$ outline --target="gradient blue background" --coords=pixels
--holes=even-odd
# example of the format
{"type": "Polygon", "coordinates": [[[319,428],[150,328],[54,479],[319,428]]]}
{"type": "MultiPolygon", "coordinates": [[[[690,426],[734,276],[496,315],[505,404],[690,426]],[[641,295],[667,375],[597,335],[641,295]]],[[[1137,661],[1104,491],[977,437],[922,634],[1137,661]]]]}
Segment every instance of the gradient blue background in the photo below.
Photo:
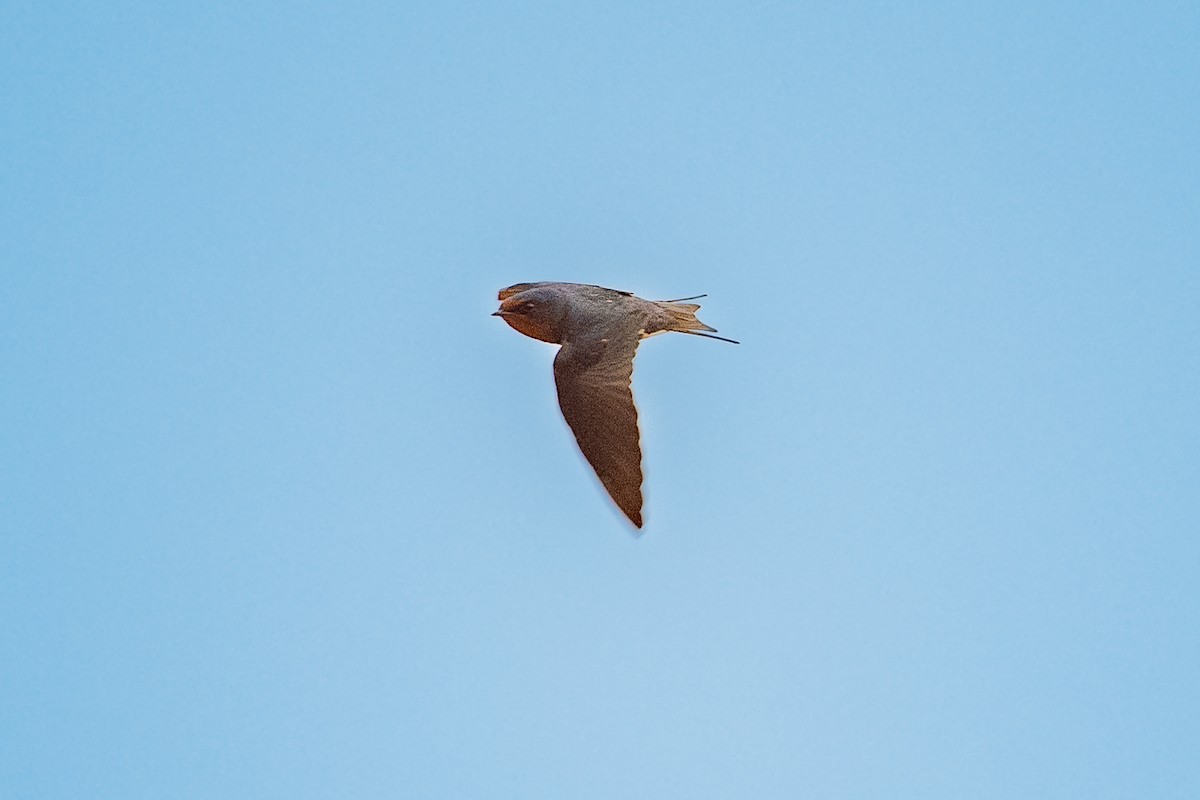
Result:
{"type": "Polygon", "coordinates": [[[1200,796],[1200,17],[1196,3],[244,4],[5,2],[0,9],[0,610],[0,795],[7,798],[792,798],[1192,798],[1200,796]],[[643,420],[648,526],[636,539],[601,494],[555,408],[549,348],[489,317],[501,286],[542,279],[594,282],[657,299],[709,292],[701,317],[742,346],[667,335],[642,346],[633,381],[643,420]]]}

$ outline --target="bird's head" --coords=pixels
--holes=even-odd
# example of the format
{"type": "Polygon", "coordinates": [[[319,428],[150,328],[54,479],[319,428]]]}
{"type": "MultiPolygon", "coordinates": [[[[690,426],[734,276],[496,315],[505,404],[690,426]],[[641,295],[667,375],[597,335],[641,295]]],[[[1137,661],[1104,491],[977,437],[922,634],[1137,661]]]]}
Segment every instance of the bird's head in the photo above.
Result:
{"type": "Polygon", "coordinates": [[[508,289],[501,291],[500,296],[502,300],[500,308],[492,316],[498,316],[516,330],[530,337],[552,343],[561,343],[563,324],[567,309],[566,298],[552,287],[536,286],[511,294],[508,289]]]}

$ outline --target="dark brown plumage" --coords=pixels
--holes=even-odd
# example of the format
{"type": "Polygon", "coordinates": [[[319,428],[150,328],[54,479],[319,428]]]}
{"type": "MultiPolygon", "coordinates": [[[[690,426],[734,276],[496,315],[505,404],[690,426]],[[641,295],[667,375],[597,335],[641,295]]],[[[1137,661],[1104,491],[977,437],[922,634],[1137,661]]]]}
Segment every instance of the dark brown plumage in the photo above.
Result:
{"type": "Polygon", "coordinates": [[[637,413],[630,388],[633,360],[640,340],[656,333],[674,331],[734,342],[708,334],[715,331],[694,317],[699,305],[678,301],[647,301],[631,294],[592,285],[547,282],[517,284],[499,291],[500,309],[494,314],[525,335],[561,346],[553,364],[560,408],[582,451],[614,502],[636,527],[642,528],[642,474],[637,413]]]}

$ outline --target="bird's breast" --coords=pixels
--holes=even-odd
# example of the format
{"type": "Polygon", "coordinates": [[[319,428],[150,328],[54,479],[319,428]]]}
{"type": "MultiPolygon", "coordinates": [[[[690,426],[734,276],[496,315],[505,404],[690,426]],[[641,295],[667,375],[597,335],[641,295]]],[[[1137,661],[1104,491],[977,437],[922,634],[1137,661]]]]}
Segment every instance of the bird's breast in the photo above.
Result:
{"type": "Polygon", "coordinates": [[[550,343],[559,344],[561,339],[552,330],[536,321],[524,316],[512,313],[501,316],[509,325],[519,332],[529,337],[550,343]]]}

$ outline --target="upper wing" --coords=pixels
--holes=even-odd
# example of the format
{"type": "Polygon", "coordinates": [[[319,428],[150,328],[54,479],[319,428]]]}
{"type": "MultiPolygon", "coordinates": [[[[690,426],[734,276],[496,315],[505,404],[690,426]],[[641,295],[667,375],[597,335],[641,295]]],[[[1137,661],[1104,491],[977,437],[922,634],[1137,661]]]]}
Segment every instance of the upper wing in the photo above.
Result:
{"type": "Polygon", "coordinates": [[[554,360],[554,371],[560,406],[564,417],[574,433],[580,448],[614,501],[637,528],[642,526],[642,474],[637,413],[630,388],[633,360],[641,331],[633,331],[604,338],[564,343],[554,360]]]}

